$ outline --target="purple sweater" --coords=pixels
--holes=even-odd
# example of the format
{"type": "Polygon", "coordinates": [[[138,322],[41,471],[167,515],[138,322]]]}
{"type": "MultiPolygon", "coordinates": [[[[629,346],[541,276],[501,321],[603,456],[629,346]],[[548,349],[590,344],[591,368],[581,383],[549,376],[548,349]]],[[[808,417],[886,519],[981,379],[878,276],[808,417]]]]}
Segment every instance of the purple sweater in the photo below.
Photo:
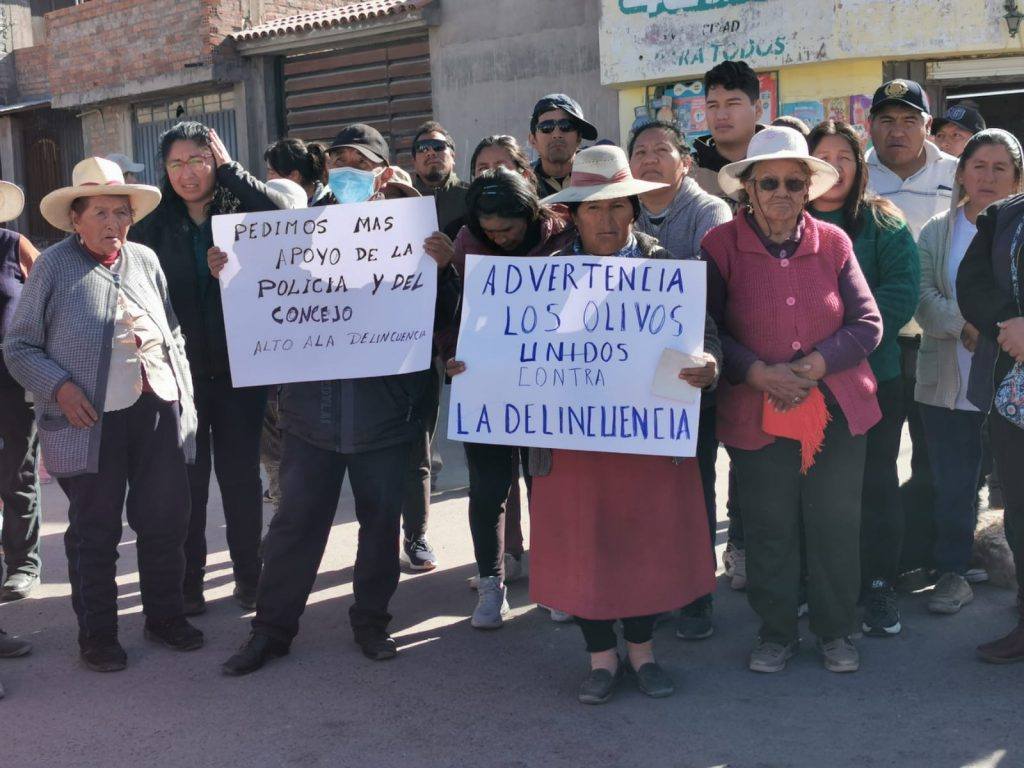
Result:
{"type": "Polygon", "coordinates": [[[747,371],[758,359],[770,365],[794,360],[817,350],[825,358],[827,373],[822,383],[848,420],[852,434],[864,434],[880,417],[875,394],[877,386],[866,359],[881,340],[882,324],[878,307],[854,257],[850,240],[839,228],[814,219],[805,213],[798,229],[799,242],[781,244],[773,255],[775,244],[768,245],[751,220],[741,213],[732,221],[709,232],[701,246],[709,266],[709,310],[719,327],[725,361],[723,386],[719,390],[719,422],[721,442],[740,448],[757,449],[774,440],[760,429],[762,394],[746,384],[747,371]]]}

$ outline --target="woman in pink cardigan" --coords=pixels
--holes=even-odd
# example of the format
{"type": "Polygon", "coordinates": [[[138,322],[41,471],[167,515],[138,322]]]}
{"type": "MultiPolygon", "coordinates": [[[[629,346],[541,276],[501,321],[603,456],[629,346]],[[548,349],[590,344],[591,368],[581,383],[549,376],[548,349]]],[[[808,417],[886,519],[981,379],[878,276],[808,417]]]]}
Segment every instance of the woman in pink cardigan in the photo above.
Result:
{"type": "Polygon", "coordinates": [[[810,624],[829,671],[852,672],[859,668],[859,655],[850,638],[857,626],[861,490],[865,455],[865,434],[880,418],[874,379],[867,358],[881,340],[881,315],[855,258],[851,242],[841,229],[815,219],[805,211],[806,204],[832,187],[839,175],[827,162],[809,156],[805,139],[793,129],[772,127],[759,132],[750,143],[747,159],[724,166],[719,175],[723,190],[742,202],[735,219],[707,233],[702,246],[709,268],[709,311],[719,326],[725,365],[718,393],[718,437],[728,449],[736,472],[738,500],[744,512],[749,602],[763,623],[748,665],[757,672],[780,672],[797,650],[801,528],[806,539],[810,624]]]}

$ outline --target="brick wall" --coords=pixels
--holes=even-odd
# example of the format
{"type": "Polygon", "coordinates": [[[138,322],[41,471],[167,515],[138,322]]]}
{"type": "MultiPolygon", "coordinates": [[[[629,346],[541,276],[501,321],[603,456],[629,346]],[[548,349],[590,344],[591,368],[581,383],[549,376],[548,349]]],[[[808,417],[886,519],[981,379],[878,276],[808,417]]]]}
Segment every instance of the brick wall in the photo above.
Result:
{"type": "Polygon", "coordinates": [[[132,156],[131,129],[131,107],[127,105],[109,105],[86,112],[82,117],[82,127],[85,156],[105,156],[116,152],[132,156]]]}
{"type": "Polygon", "coordinates": [[[24,101],[49,95],[50,91],[50,83],[48,75],[48,48],[44,45],[38,45],[31,47],[18,49],[14,52],[17,87],[17,100],[24,101]]]}

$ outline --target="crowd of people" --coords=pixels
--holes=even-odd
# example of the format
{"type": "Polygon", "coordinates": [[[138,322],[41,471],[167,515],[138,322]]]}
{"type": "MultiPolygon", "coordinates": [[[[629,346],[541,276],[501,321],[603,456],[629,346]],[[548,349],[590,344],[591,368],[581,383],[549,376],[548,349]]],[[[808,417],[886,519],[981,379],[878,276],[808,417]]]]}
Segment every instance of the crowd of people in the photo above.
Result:
{"type": "MultiPolygon", "coordinates": [[[[603,139],[574,98],[553,93],[537,101],[528,124],[534,163],[511,135],[485,136],[469,159],[470,183],[457,178],[454,138],[437,122],[424,123],[412,140],[413,176],[392,163],[391,147],[373,126],[350,124],[327,146],[287,137],[266,148],[264,182],[235,162],[216,132],[196,122],[180,122],[160,138],[160,189],[133,181],[142,168],[125,157],[86,158],[74,168],[72,184],[44,197],[40,213],[69,237],[39,254],[24,235],[0,229],[1,422],[4,579],[0,601],[26,598],[40,580],[38,453],[69,499],[66,552],[82,662],[93,671],[124,670],[128,656],[118,640],[116,562],[124,509],[135,533],[146,637],[178,651],[201,648],[204,634],[188,619],[205,612],[206,516],[211,472],[220,486],[237,604],[255,613],[249,638],[222,666],[226,675],[245,675],[289,652],[325,550],[346,473],[352,486],[359,529],[350,620],[355,641],[370,660],[392,659],[399,650],[388,629],[401,566],[426,572],[438,566],[427,536],[432,478],[443,466],[432,444],[443,385],[475,364],[455,357],[466,254],[703,260],[708,277],[704,348],[677,376],[703,392],[696,457],[676,458],[466,443],[469,523],[477,569],[472,627],[498,630],[508,610],[507,585],[525,574],[520,477],[524,477],[531,513],[530,596],[558,621],[576,621],[591,661],[577,697],[585,704],[606,703],[627,671],[649,697],[669,696],[675,683],[653,654],[654,625],[678,609],[675,636],[696,642],[714,634],[716,459],[722,445],[728,453],[728,540],[722,563],[732,589],[745,589],[760,625],[747,663],[753,672],[778,673],[799,650],[798,618],[806,613],[826,670],[843,673],[860,668],[856,636],[893,637],[903,629],[896,590],[929,588],[928,610],[952,615],[969,603],[985,573],[971,559],[981,489],[988,482],[990,505],[1005,504],[1005,531],[1024,586],[1024,430],[1024,163],[1020,141],[962,105],[934,120],[922,86],[908,79],[883,83],[871,101],[868,144],[854,127],[831,119],[813,127],[787,116],[765,126],[757,75],[735,60],[715,66],[704,78],[709,135],[691,144],[676,123],[653,120],[635,126],[625,149],[603,139]],[[243,388],[232,387],[218,278],[229,257],[213,244],[211,216],[433,195],[440,229],[422,243],[438,270],[433,364],[425,371],[390,376],[243,388]],[[901,485],[897,465],[905,423],[913,446],[912,477],[901,485]],[[275,510],[264,533],[264,503],[275,510]]],[[[1024,661],[1024,595],[1015,628],[976,651],[985,662],[1024,661]]],[[[0,219],[17,219],[25,200],[17,186],[0,182],[0,219]]],[[[0,633],[0,658],[28,654],[28,643],[0,633]]]]}

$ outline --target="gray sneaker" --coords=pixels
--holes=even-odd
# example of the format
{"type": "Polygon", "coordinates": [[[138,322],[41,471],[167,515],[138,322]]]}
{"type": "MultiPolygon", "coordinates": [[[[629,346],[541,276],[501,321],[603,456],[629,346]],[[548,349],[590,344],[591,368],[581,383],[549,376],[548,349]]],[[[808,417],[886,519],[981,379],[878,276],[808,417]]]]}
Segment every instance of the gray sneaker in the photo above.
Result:
{"type": "Polygon", "coordinates": [[[15,572],[9,575],[0,588],[0,601],[7,602],[19,600],[26,598],[34,589],[39,583],[39,576],[36,574],[28,574],[15,572]]]}
{"type": "Polygon", "coordinates": [[[823,656],[824,667],[829,671],[838,673],[853,672],[859,670],[859,653],[849,637],[843,637],[828,641],[818,640],[818,646],[823,656]]]}
{"type": "Polygon", "coordinates": [[[974,596],[973,589],[964,577],[956,573],[950,572],[942,575],[936,584],[928,603],[928,610],[933,613],[942,614],[955,614],[965,605],[971,602],[974,596]]]}
{"type": "Polygon", "coordinates": [[[478,629],[497,629],[503,626],[503,615],[510,610],[506,597],[507,589],[498,577],[484,577],[479,580],[478,591],[478,603],[471,619],[471,626],[478,629]]]}
{"type": "Polygon", "coordinates": [[[798,641],[783,645],[779,643],[764,641],[759,639],[749,658],[749,670],[764,673],[772,673],[779,672],[785,669],[787,661],[795,655],[798,647],[798,641]]]}

